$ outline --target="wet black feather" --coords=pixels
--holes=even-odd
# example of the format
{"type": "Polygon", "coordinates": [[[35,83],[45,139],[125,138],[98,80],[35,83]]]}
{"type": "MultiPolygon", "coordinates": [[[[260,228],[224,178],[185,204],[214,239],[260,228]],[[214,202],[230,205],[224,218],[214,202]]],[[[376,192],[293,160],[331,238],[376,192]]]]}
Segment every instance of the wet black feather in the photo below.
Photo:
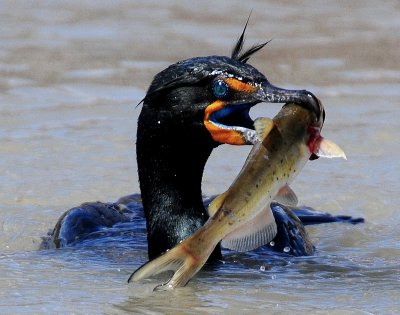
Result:
{"type": "Polygon", "coordinates": [[[250,17],[250,15],[249,15],[241,35],[238,40],[232,52],[231,57],[233,59],[241,62],[246,63],[252,55],[261,49],[267,44],[271,41],[270,40],[266,42],[261,44],[255,45],[249,49],[243,52],[242,51],[245,39],[245,33],[250,17]]]}
{"type": "Polygon", "coordinates": [[[271,41],[270,40],[266,42],[261,44],[255,45],[240,55],[239,56],[237,60],[242,62],[245,63],[247,62],[252,55],[261,49],[267,44],[271,41]]]}
{"type": "Polygon", "coordinates": [[[242,50],[245,38],[245,33],[250,17],[250,15],[247,20],[241,35],[238,40],[232,52],[231,58],[235,60],[239,60],[240,62],[240,54],[242,50]]]}

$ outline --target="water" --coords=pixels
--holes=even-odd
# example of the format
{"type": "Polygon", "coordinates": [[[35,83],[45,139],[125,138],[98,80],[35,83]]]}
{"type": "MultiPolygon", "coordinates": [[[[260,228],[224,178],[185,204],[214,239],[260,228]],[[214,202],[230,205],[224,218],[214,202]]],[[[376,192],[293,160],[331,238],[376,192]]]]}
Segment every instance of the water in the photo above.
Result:
{"type": "MultiPolygon", "coordinates": [[[[294,3],[277,1],[203,1],[198,3],[174,1],[88,1],[75,2],[33,1],[1,1],[0,6],[0,270],[0,310],[2,314],[86,313],[207,314],[241,313],[388,314],[400,313],[400,270],[399,161],[400,50],[400,4],[396,1],[386,1],[377,5],[375,1],[302,1],[294,3]],[[319,160],[309,163],[293,185],[301,203],[337,214],[341,213],[366,217],[366,224],[355,226],[333,224],[307,228],[318,250],[316,256],[304,258],[271,257],[262,253],[226,254],[224,264],[203,271],[185,288],[169,293],[152,293],[151,289],[162,279],[155,279],[128,285],[126,281],[130,273],[147,259],[142,234],[128,229],[126,240],[112,239],[61,250],[38,250],[42,238],[65,210],[86,201],[113,201],[126,194],[139,191],[135,158],[136,121],[141,107],[136,108],[153,76],[172,62],[195,56],[229,53],[251,9],[252,15],[247,34],[247,45],[274,38],[251,62],[276,85],[290,88],[299,87],[311,90],[322,99],[328,114],[323,134],[343,146],[349,161],[319,160]]],[[[235,177],[250,148],[224,146],[215,151],[207,165],[203,185],[204,193],[209,195],[223,191],[235,177]]],[[[280,109],[275,105],[259,105],[251,113],[255,116],[271,116],[280,109]]]]}

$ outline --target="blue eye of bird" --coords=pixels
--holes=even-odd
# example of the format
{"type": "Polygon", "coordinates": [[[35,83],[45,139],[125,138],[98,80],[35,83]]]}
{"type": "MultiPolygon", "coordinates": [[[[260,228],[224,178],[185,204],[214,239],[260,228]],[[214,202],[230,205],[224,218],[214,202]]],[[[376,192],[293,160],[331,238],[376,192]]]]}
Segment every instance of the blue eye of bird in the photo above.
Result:
{"type": "Polygon", "coordinates": [[[223,99],[224,98],[228,95],[229,91],[229,87],[227,83],[222,80],[215,80],[212,87],[214,95],[219,99],[223,99]]]}

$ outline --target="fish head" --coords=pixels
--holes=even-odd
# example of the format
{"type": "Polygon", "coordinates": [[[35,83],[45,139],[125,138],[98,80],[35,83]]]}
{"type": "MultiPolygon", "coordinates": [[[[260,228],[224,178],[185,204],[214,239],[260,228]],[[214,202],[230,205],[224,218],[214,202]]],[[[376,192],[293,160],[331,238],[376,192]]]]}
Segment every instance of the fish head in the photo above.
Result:
{"type": "Polygon", "coordinates": [[[343,150],[336,144],[330,140],[324,138],[321,134],[321,130],[323,126],[325,119],[325,110],[320,100],[316,98],[319,104],[319,109],[316,113],[315,111],[316,119],[315,123],[310,125],[308,129],[309,139],[307,144],[309,149],[311,153],[310,160],[316,159],[320,157],[329,158],[340,158],[347,159],[347,158],[343,150]]]}
{"type": "Polygon", "coordinates": [[[282,108],[282,109],[274,119],[275,124],[279,126],[281,133],[285,133],[285,137],[292,138],[296,138],[300,141],[305,143],[308,148],[310,156],[309,159],[312,160],[319,158],[319,157],[332,158],[340,157],[346,159],[345,154],[341,148],[333,142],[325,138],[320,134],[325,120],[325,110],[321,101],[311,93],[309,98],[313,100],[307,105],[304,103],[286,103],[282,108]]]}
{"type": "Polygon", "coordinates": [[[304,103],[300,105],[309,113],[304,112],[303,115],[307,125],[307,146],[309,150],[310,154],[310,160],[314,160],[320,157],[329,158],[342,158],[347,159],[345,154],[343,150],[336,144],[330,140],[324,138],[321,134],[321,130],[324,124],[326,114],[324,107],[322,103],[317,97],[310,93],[313,100],[308,106],[304,106],[304,103]]]}

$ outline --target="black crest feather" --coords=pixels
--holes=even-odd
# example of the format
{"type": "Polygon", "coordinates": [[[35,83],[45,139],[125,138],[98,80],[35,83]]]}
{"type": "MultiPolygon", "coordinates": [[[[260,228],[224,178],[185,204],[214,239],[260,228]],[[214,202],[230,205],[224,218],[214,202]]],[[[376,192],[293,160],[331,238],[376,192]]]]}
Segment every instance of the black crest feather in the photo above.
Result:
{"type": "Polygon", "coordinates": [[[242,51],[245,39],[245,34],[246,30],[250,17],[250,15],[249,15],[241,35],[238,40],[232,52],[231,57],[233,59],[241,62],[246,63],[252,55],[261,49],[267,44],[271,41],[270,40],[266,42],[261,44],[255,45],[249,49],[243,52],[242,51]]]}

